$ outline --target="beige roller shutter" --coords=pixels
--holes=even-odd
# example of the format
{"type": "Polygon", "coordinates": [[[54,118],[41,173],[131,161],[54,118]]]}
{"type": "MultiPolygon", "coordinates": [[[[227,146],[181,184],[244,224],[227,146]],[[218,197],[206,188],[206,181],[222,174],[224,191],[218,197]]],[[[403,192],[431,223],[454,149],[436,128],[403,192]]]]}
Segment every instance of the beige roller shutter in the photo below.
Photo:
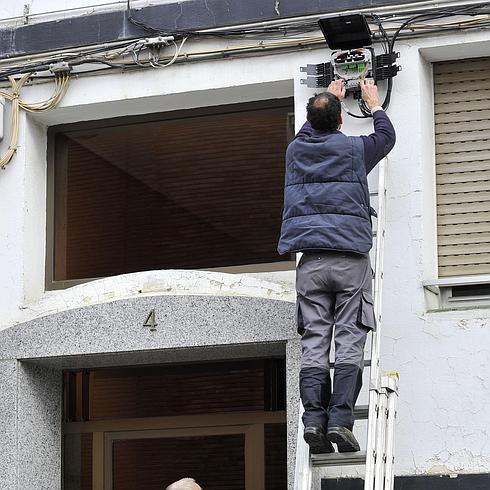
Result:
{"type": "Polygon", "coordinates": [[[485,274],[490,274],[490,57],[467,60],[435,63],[434,71],[437,195],[439,277],[485,274]]]}

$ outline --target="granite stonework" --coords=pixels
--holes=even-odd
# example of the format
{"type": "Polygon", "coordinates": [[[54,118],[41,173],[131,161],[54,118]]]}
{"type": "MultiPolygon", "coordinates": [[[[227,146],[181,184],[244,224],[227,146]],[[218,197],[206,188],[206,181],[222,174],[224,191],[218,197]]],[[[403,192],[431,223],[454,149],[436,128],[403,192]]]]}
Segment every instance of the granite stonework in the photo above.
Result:
{"type": "Polygon", "coordinates": [[[18,372],[18,489],[31,490],[43,489],[56,490],[61,489],[61,450],[62,394],[62,371],[27,364],[20,362],[18,372]]]}
{"type": "Polygon", "coordinates": [[[0,332],[0,359],[23,359],[119,352],[126,352],[187,347],[283,341],[295,337],[294,314],[294,304],[283,301],[246,297],[182,296],[161,296],[134,298],[105,303],[67,311],[39,318],[7,329],[0,332]],[[155,310],[155,315],[157,326],[155,331],[143,326],[151,310],[155,310]]]}
{"type": "Polygon", "coordinates": [[[0,488],[3,490],[12,490],[17,488],[17,475],[16,473],[17,465],[17,376],[18,363],[15,359],[10,361],[0,361],[0,488]]]}
{"type": "Polygon", "coordinates": [[[286,370],[287,376],[286,380],[287,412],[287,429],[288,473],[288,489],[292,490],[294,481],[295,463],[297,435],[299,418],[299,405],[300,401],[299,390],[299,375],[301,363],[301,346],[299,338],[287,341],[286,350],[286,370]]]}
{"type": "Polygon", "coordinates": [[[212,346],[153,350],[100,354],[77,355],[45,358],[32,358],[25,361],[30,363],[62,370],[71,369],[84,369],[109,367],[143,365],[154,364],[188,363],[229,360],[280,357],[286,357],[286,341],[280,342],[265,342],[261,343],[212,346]]]}
{"type": "Polygon", "coordinates": [[[225,296],[160,295],[125,299],[68,310],[35,319],[0,331],[0,433],[2,437],[0,448],[0,490],[61,489],[61,472],[62,370],[66,369],[143,364],[179,363],[211,360],[286,356],[287,372],[288,448],[289,489],[293,488],[292,474],[294,466],[298,402],[298,382],[300,348],[294,323],[295,306],[291,302],[259,297],[225,296]],[[154,309],[157,326],[154,332],[144,325],[149,313],[154,309]]]}

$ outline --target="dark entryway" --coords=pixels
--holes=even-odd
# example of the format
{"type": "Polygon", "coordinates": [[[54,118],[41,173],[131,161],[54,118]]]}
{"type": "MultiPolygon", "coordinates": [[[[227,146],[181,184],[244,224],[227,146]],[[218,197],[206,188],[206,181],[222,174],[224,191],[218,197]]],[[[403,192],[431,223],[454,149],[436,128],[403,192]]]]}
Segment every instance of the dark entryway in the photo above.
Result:
{"type": "Polygon", "coordinates": [[[285,359],[270,359],[183,365],[118,368],[65,372],[65,429],[64,490],[71,490],[160,490],[173,481],[186,477],[193,477],[207,490],[283,490],[286,486],[285,359]]]}

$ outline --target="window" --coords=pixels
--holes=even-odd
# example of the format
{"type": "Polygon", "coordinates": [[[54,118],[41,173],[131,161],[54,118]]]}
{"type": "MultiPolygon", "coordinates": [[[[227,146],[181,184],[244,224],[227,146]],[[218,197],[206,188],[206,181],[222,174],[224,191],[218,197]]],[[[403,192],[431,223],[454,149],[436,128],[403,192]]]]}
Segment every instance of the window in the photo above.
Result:
{"type": "Polygon", "coordinates": [[[462,276],[477,274],[490,274],[490,58],[438,63],[434,65],[437,197],[439,277],[462,276]]]}
{"type": "Polygon", "coordinates": [[[279,256],[276,251],[280,228],[283,195],[284,157],[287,141],[288,114],[292,111],[292,99],[277,100],[200,109],[56,127],[50,131],[52,213],[52,255],[48,261],[48,286],[61,287],[74,281],[153,269],[206,269],[262,264],[262,270],[292,269],[290,259],[279,256]]]}
{"type": "Polygon", "coordinates": [[[486,284],[490,284],[490,57],[434,63],[437,208],[438,280],[425,282],[425,287],[439,295],[439,307],[473,306],[488,302],[489,296],[486,284]]]}
{"type": "Polygon", "coordinates": [[[286,488],[287,470],[286,403],[286,367],[284,358],[156,366],[140,366],[64,372],[64,421],[63,430],[64,452],[64,489],[69,490],[85,490],[100,488],[116,490],[161,489],[184,476],[193,476],[205,488],[221,488],[241,490],[282,490],[286,488]]]}

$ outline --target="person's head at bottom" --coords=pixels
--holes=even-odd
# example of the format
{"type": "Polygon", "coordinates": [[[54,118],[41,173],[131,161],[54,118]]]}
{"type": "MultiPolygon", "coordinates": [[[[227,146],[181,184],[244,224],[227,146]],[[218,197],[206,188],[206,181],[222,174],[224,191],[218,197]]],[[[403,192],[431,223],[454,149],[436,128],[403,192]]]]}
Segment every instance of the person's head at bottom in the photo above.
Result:
{"type": "Polygon", "coordinates": [[[167,487],[166,486],[166,490],[202,490],[202,488],[197,484],[193,478],[184,478],[174,483],[173,483],[167,487]]]}

